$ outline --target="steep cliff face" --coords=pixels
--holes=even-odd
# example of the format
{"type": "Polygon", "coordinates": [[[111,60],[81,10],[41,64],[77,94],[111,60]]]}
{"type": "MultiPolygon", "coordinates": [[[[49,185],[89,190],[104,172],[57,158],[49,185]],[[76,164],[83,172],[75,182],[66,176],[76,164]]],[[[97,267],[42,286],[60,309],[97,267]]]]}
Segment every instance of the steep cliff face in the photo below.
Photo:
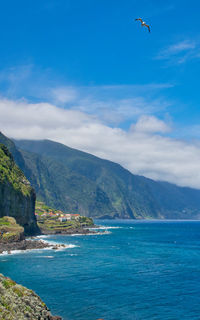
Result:
{"type": "Polygon", "coordinates": [[[34,190],[30,185],[29,181],[27,180],[22,172],[15,163],[11,154],[6,147],[2,144],[0,144],[0,217],[6,216],[10,216],[15,218],[18,224],[24,227],[25,234],[29,235],[33,235],[39,233],[39,230],[34,213],[35,207],[35,200],[36,198],[34,190]]]}

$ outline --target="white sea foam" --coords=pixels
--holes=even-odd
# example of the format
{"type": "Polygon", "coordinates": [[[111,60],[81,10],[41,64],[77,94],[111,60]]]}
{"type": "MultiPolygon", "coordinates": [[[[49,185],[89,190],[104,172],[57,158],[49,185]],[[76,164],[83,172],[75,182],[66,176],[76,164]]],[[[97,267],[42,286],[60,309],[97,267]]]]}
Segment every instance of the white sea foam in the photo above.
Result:
{"type": "Polygon", "coordinates": [[[105,231],[103,232],[99,232],[95,235],[107,235],[112,233],[109,231],[105,231]]]}
{"type": "Polygon", "coordinates": [[[21,250],[17,250],[3,251],[0,255],[1,256],[13,255],[26,253],[30,252],[34,252],[35,250],[35,252],[41,250],[50,249],[52,248],[45,248],[41,249],[31,249],[21,250]]]}
{"type": "Polygon", "coordinates": [[[74,236],[72,237],[77,236],[91,236],[104,235],[111,234],[111,232],[107,231],[105,231],[103,232],[90,233],[84,234],[71,234],[71,236],[74,236]]]}
{"type": "Polygon", "coordinates": [[[52,245],[57,245],[61,243],[58,243],[52,240],[47,240],[49,241],[41,239],[40,242],[45,243],[43,244],[48,244],[54,246],[52,245]]]}
{"type": "Polygon", "coordinates": [[[32,249],[28,249],[26,250],[17,250],[3,251],[0,255],[1,256],[6,256],[4,255],[8,256],[6,255],[12,255],[24,253],[32,251],[38,250],[40,249],[34,249],[30,250],[32,249]]]}
{"type": "Polygon", "coordinates": [[[99,227],[95,228],[89,228],[89,230],[101,230],[116,229],[120,229],[123,227],[115,226],[102,226],[100,225],[99,227]]]}
{"type": "Polygon", "coordinates": [[[7,251],[3,251],[0,255],[0,256],[4,256],[8,254],[8,252],[7,251]]]}
{"type": "Polygon", "coordinates": [[[91,236],[97,234],[95,233],[89,233],[85,234],[84,232],[84,234],[78,233],[79,234],[75,233],[77,234],[71,234],[70,236],[74,237],[75,236],[91,236]]]}
{"type": "Polygon", "coordinates": [[[50,247],[42,248],[38,248],[22,250],[17,250],[3,251],[0,255],[0,256],[11,255],[33,252],[37,252],[45,250],[49,250],[62,251],[64,250],[74,248],[79,246],[72,244],[62,244],[54,242],[50,243],[46,241],[43,240],[42,242],[51,244],[51,246],[50,247]],[[58,246],[57,250],[56,248],[55,250],[55,246],[58,246]]]}
{"type": "Polygon", "coordinates": [[[55,250],[58,251],[59,251],[72,248],[79,247],[79,246],[72,244],[66,244],[60,243],[53,241],[40,240],[44,243],[51,245],[50,247],[44,248],[45,249],[53,249],[58,246],[59,247],[55,250]]]}
{"type": "Polygon", "coordinates": [[[34,237],[37,239],[42,239],[49,238],[51,236],[49,235],[41,235],[34,237]]]}
{"type": "Polygon", "coordinates": [[[67,244],[64,245],[66,246],[62,246],[55,250],[58,251],[62,251],[66,249],[71,249],[72,248],[79,247],[79,246],[72,244],[65,245],[67,244]]]}
{"type": "Polygon", "coordinates": [[[45,249],[51,248],[51,249],[56,246],[60,246],[59,247],[57,250],[65,248],[63,249],[67,249],[77,247],[79,246],[72,244],[67,244],[58,242],[51,240],[42,240],[44,239],[40,240],[41,242],[45,244],[48,244],[52,247],[44,248],[45,249]]]}

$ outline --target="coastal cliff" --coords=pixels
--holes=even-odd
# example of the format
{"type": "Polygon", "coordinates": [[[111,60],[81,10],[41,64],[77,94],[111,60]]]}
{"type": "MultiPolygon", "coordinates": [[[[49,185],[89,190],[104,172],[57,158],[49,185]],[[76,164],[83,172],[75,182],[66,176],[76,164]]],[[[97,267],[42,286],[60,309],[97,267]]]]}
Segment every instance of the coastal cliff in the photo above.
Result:
{"type": "Polygon", "coordinates": [[[18,284],[14,281],[9,278],[5,277],[0,273],[0,314],[1,319],[9,320],[24,319],[30,319],[53,320],[61,320],[61,317],[52,316],[48,308],[44,302],[40,298],[36,293],[18,284]]]}
{"type": "Polygon", "coordinates": [[[31,186],[29,182],[26,178],[23,173],[15,163],[13,158],[11,154],[6,147],[2,144],[0,144],[0,218],[5,216],[9,216],[14,217],[19,225],[23,226],[26,235],[34,235],[39,233],[39,230],[34,213],[35,207],[35,200],[36,198],[34,190],[31,186]]]}

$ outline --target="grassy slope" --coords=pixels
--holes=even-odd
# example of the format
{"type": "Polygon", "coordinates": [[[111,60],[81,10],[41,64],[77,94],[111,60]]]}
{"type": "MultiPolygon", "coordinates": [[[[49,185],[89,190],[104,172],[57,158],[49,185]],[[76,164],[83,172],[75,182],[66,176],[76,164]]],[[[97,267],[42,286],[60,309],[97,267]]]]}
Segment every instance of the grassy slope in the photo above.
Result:
{"type": "Polygon", "coordinates": [[[0,218],[0,242],[9,242],[16,241],[20,240],[23,236],[24,230],[24,228],[18,224],[17,224],[15,219],[11,217],[4,216],[3,218],[0,218]]]}

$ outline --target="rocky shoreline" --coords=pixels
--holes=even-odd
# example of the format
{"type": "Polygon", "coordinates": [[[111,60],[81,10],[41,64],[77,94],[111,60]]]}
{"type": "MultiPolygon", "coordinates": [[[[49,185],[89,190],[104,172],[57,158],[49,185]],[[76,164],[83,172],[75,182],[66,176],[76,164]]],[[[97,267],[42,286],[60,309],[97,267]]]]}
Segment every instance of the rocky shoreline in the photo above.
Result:
{"type": "Polygon", "coordinates": [[[60,235],[58,234],[65,235],[79,234],[83,235],[83,234],[85,235],[93,233],[95,234],[96,232],[90,229],[94,228],[95,228],[96,230],[97,226],[91,226],[89,230],[88,228],[77,228],[63,229],[65,228],[58,230],[45,230],[45,228],[42,229],[42,235],[60,235]]]}
{"type": "MultiPolygon", "coordinates": [[[[34,240],[34,238],[30,240],[28,239],[24,239],[16,241],[10,242],[1,242],[0,240],[0,254],[5,254],[3,253],[11,254],[13,250],[14,251],[18,250],[23,251],[27,250],[42,249],[48,248],[54,250],[63,249],[67,247],[65,244],[51,244],[47,242],[45,242],[41,240],[34,240]]],[[[67,235],[77,234],[85,235],[93,233],[91,234],[96,234],[96,232],[88,229],[80,228],[75,228],[77,229],[64,230],[56,231],[52,230],[52,231],[43,230],[42,234],[40,235],[55,235],[53,234],[60,235],[67,235]]]]}
{"type": "Polygon", "coordinates": [[[21,251],[37,249],[42,249],[47,248],[55,250],[62,249],[66,247],[64,244],[53,244],[53,245],[46,242],[44,242],[40,240],[24,240],[15,242],[7,243],[0,243],[0,254],[5,254],[3,253],[11,254],[13,250],[14,251],[19,250],[21,251]]]}

